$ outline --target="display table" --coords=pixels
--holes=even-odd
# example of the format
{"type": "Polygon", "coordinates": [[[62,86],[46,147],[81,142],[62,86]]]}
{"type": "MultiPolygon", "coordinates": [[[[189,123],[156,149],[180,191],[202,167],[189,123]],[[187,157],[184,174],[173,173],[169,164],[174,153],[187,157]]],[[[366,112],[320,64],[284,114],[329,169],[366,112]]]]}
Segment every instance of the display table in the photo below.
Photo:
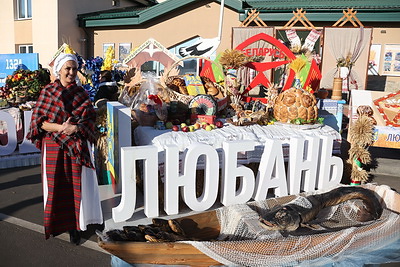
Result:
{"type": "MultiPolygon", "coordinates": [[[[256,143],[255,150],[244,152],[238,156],[238,163],[245,164],[256,162],[260,162],[261,156],[264,149],[264,144],[267,139],[278,139],[282,141],[283,145],[283,155],[287,159],[289,152],[289,139],[295,137],[300,138],[304,138],[308,136],[320,136],[322,135],[334,137],[333,154],[340,154],[340,149],[342,138],[338,131],[327,125],[304,125],[278,124],[263,126],[257,124],[248,126],[235,126],[231,124],[225,123],[224,127],[208,131],[201,129],[191,132],[183,132],[181,131],[175,132],[171,130],[159,130],[152,127],[142,126],[138,126],[134,132],[134,137],[135,145],[139,146],[150,145],[155,145],[158,149],[159,153],[163,153],[166,145],[176,145],[182,153],[192,143],[203,143],[211,146],[219,152],[222,148],[222,142],[227,141],[252,140],[256,143]]],[[[162,163],[163,157],[159,157],[159,163],[162,163]]]]}

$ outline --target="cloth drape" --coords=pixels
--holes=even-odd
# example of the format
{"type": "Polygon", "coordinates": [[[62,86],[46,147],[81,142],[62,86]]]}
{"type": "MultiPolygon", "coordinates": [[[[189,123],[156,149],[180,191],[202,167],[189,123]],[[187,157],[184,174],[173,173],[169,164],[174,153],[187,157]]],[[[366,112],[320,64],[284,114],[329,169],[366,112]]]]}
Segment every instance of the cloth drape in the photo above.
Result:
{"type": "MultiPolygon", "coordinates": [[[[361,89],[363,86],[360,80],[359,75],[353,67],[354,66],[367,45],[370,41],[365,32],[364,26],[359,28],[351,28],[329,29],[333,31],[337,30],[337,33],[333,34],[326,34],[325,39],[325,43],[331,52],[337,62],[341,58],[345,58],[349,56],[353,66],[349,66],[349,71],[346,77],[341,77],[348,80],[343,84],[345,84],[343,89],[347,91],[350,89],[361,89]]],[[[337,77],[338,75],[336,66],[332,67],[334,68],[326,75],[337,77]]]]}

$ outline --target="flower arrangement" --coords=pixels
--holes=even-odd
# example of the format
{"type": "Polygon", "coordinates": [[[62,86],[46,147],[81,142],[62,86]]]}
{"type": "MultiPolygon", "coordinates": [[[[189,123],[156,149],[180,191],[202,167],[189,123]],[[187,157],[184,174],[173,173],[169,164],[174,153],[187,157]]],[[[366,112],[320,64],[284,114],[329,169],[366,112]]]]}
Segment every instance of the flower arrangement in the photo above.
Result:
{"type": "Polygon", "coordinates": [[[300,45],[292,45],[294,46],[290,46],[290,50],[296,55],[301,55],[303,54],[307,56],[308,57],[311,53],[311,51],[307,48],[309,47],[304,47],[300,45]]]}
{"type": "Polygon", "coordinates": [[[345,67],[349,68],[353,66],[354,64],[355,63],[351,60],[352,56],[353,55],[349,54],[345,57],[346,58],[342,57],[338,59],[337,58],[337,62],[336,66],[339,68],[340,67],[345,67]]]}

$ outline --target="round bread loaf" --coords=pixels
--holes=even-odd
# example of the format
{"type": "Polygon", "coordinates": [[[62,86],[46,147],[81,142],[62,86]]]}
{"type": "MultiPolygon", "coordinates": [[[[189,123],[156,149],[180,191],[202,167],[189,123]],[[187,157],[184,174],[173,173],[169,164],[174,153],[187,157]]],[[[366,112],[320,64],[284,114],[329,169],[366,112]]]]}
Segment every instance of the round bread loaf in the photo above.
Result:
{"type": "Polygon", "coordinates": [[[285,123],[289,123],[293,120],[298,119],[303,119],[306,121],[312,121],[317,119],[318,115],[317,101],[314,95],[306,91],[299,89],[291,88],[280,93],[277,98],[274,107],[274,116],[277,121],[285,123]]]}

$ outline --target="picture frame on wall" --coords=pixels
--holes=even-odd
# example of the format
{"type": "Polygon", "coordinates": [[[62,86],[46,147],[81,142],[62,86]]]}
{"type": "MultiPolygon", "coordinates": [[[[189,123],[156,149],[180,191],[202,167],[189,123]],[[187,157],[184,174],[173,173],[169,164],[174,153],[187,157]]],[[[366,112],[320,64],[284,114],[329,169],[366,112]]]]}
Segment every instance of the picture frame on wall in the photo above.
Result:
{"type": "Polygon", "coordinates": [[[118,48],[119,54],[119,61],[121,62],[130,54],[131,48],[132,47],[131,43],[119,43],[119,50],[118,48]]]}
{"type": "Polygon", "coordinates": [[[393,76],[400,76],[400,44],[386,44],[384,48],[383,59],[383,68],[382,75],[393,76]]]}
{"type": "Polygon", "coordinates": [[[103,58],[107,57],[106,56],[107,49],[110,47],[112,47],[114,50],[115,52],[115,44],[113,43],[103,43],[103,58]]]}
{"type": "Polygon", "coordinates": [[[369,60],[368,71],[368,75],[379,75],[380,64],[381,56],[381,51],[382,45],[380,44],[372,44],[370,50],[369,60]]]}

